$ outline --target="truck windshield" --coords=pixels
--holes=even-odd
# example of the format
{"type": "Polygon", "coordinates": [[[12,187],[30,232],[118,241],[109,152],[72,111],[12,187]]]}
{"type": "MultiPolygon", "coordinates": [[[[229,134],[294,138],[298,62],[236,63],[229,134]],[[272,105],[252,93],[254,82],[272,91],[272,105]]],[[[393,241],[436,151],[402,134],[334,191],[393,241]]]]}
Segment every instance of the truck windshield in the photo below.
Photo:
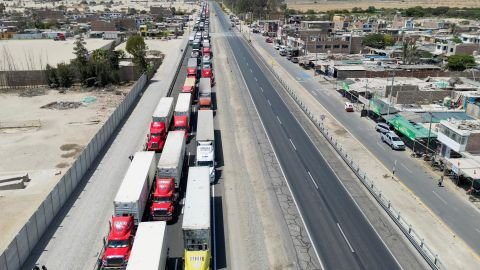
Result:
{"type": "Polygon", "coordinates": [[[197,166],[207,166],[212,167],[213,165],[213,161],[198,161],[197,164],[197,166]]]}
{"type": "Polygon", "coordinates": [[[129,242],[128,240],[109,240],[108,243],[108,247],[111,248],[123,248],[128,246],[129,242]]]}
{"type": "Polygon", "coordinates": [[[169,202],[171,201],[170,197],[163,197],[157,196],[153,198],[153,202],[161,203],[165,202],[169,202]]]}

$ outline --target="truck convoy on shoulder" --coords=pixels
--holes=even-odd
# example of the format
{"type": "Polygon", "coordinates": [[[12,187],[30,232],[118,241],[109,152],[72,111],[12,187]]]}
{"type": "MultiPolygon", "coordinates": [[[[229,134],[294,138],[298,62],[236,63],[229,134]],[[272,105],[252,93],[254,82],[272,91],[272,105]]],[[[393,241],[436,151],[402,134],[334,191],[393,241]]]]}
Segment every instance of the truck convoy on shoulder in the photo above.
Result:
{"type": "Polygon", "coordinates": [[[137,152],[134,157],[126,173],[113,202],[114,210],[114,214],[112,218],[111,227],[106,243],[101,263],[102,269],[114,269],[123,268],[127,265],[129,258],[136,226],[141,222],[146,205],[149,198],[149,192],[155,176],[156,166],[155,152],[137,152]]]}
{"type": "Polygon", "coordinates": [[[97,265],[99,269],[153,270],[166,269],[168,257],[168,239],[173,236],[167,234],[167,222],[172,222],[177,214],[184,213],[181,222],[184,244],[184,269],[193,270],[210,270],[211,259],[210,198],[210,185],[215,179],[215,145],[212,103],[213,72],[211,59],[212,55],[209,31],[209,21],[208,2],[202,1],[195,28],[201,31],[191,35],[189,41],[197,56],[187,59],[187,75],[182,89],[175,88],[178,94],[174,105],[175,96],[162,98],[153,112],[145,145],[144,151],[135,153],[119,187],[113,202],[113,211],[108,234],[104,240],[104,246],[99,256],[97,265]],[[195,167],[188,168],[188,179],[182,178],[185,161],[187,135],[190,131],[191,106],[199,106],[195,143],[196,151],[195,167]],[[185,194],[183,211],[178,207],[180,196],[185,194]],[[191,104],[198,98],[198,104],[191,104]],[[186,186],[186,193],[180,190],[186,186]]]}
{"type": "Polygon", "coordinates": [[[184,161],[185,151],[185,131],[171,131],[168,136],[166,144],[157,166],[157,173],[155,187],[152,196],[152,204],[150,208],[150,213],[153,220],[171,220],[173,216],[176,202],[177,202],[178,194],[184,161]]]}
{"type": "Polygon", "coordinates": [[[211,257],[210,246],[210,192],[209,167],[191,167],[189,168],[183,220],[182,227],[184,243],[184,269],[189,270],[205,270],[209,269],[211,257]]]}
{"type": "Polygon", "coordinates": [[[215,180],[215,142],[214,133],[213,110],[199,110],[198,113],[197,121],[196,144],[196,166],[205,166],[209,167],[210,173],[210,181],[212,184],[215,180]]]}
{"type": "Polygon", "coordinates": [[[142,222],[138,227],[129,261],[126,270],[162,270],[166,268],[167,252],[168,254],[166,224],[165,222],[158,221],[156,222],[142,222]]]}
{"type": "Polygon", "coordinates": [[[189,93],[179,93],[178,97],[174,112],[174,130],[182,130],[186,132],[186,136],[189,131],[190,125],[191,101],[192,101],[191,94],[189,93]]]}
{"type": "Polygon", "coordinates": [[[158,104],[152,116],[152,120],[150,124],[150,131],[147,137],[146,150],[159,152],[162,151],[165,142],[172,117],[173,109],[173,97],[163,97],[158,104]]]}

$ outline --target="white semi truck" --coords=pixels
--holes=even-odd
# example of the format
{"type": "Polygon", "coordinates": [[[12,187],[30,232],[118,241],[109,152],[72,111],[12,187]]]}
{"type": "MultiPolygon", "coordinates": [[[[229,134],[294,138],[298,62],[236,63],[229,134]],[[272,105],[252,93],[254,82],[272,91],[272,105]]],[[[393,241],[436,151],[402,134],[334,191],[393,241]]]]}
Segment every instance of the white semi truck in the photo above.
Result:
{"type": "Polygon", "coordinates": [[[196,166],[205,166],[209,167],[210,173],[210,183],[213,183],[215,180],[215,144],[214,131],[213,110],[199,110],[198,112],[196,142],[197,140],[196,161],[196,166]]]}
{"type": "Polygon", "coordinates": [[[114,216],[133,216],[135,225],[137,225],[141,222],[143,214],[149,198],[149,193],[155,177],[156,167],[155,152],[147,151],[149,152],[137,152],[134,157],[127,171],[114,200],[114,216]]]}

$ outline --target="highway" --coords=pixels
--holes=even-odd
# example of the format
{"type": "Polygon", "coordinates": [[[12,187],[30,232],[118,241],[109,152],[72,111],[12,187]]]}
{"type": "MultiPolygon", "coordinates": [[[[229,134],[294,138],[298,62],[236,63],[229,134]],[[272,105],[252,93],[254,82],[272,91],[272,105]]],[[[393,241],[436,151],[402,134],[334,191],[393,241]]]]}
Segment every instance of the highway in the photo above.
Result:
{"type": "MultiPolygon", "coordinates": [[[[265,67],[258,63],[243,40],[234,32],[229,32],[228,40],[256,107],[271,141],[300,210],[318,254],[325,269],[400,269],[399,264],[379,237],[361,211],[342,185],[339,180],[298,122],[287,108],[268,79],[264,71],[265,67]]],[[[213,4],[225,32],[229,28],[229,24],[217,4],[213,4]]]]}
{"type": "Polygon", "coordinates": [[[283,57],[279,56],[278,52],[271,45],[264,42],[264,37],[253,34],[251,39],[256,39],[258,44],[266,49],[269,55],[284,68],[319,101],[347,130],[382,162],[386,168],[393,168],[395,162],[397,163],[395,175],[446,224],[472,248],[480,254],[480,211],[469,202],[460,198],[452,191],[447,188],[437,188],[437,180],[425,168],[403,151],[393,151],[381,142],[379,134],[373,128],[373,121],[344,113],[341,95],[315,80],[309,71],[308,74],[304,69],[283,57]]]}
{"type": "MultiPolygon", "coordinates": [[[[155,75],[150,84],[126,118],[120,128],[112,137],[104,152],[95,162],[83,180],[32,252],[22,268],[31,269],[35,264],[45,265],[50,269],[96,269],[96,262],[101,253],[103,243],[102,239],[107,236],[109,221],[113,212],[113,200],[125,173],[130,163],[128,156],[143,148],[152,113],[161,97],[166,96],[170,80],[176,71],[176,67],[162,72],[165,73],[155,75]]],[[[167,228],[169,252],[169,259],[167,263],[169,269],[183,269],[183,238],[181,229],[182,219],[181,207],[177,207],[179,218],[170,222],[167,228]]],[[[212,217],[212,223],[217,231],[211,234],[217,237],[211,240],[214,246],[225,247],[223,217],[221,203],[217,198],[222,198],[223,190],[223,183],[219,182],[213,189],[216,197],[212,197],[212,206],[215,210],[216,215],[212,217]]],[[[181,64],[181,68],[171,94],[176,99],[185,80],[186,74],[186,65],[191,50],[189,46],[187,53],[181,64]]],[[[186,149],[185,165],[194,165],[196,148],[193,132],[188,141],[186,149]]],[[[226,265],[226,252],[220,251],[214,259],[215,264],[219,261],[221,266],[226,265]]],[[[185,191],[188,167],[184,165],[184,171],[181,184],[183,188],[181,195],[182,200],[185,191]]],[[[196,129],[196,106],[192,109],[191,122],[191,131],[196,129]]],[[[170,65],[179,58],[175,55],[166,59],[164,65],[170,65]]],[[[157,160],[161,156],[157,153],[157,160]]],[[[182,49],[186,43],[186,37],[182,49]]]]}

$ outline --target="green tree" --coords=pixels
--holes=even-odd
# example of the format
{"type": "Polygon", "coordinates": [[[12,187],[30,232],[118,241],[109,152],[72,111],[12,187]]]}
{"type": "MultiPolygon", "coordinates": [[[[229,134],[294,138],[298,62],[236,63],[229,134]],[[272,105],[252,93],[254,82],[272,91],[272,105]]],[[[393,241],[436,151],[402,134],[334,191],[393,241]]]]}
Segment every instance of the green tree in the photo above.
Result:
{"type": "Polygon", "coordinates": [[[417,63],[418,59],[420,56],[420,55],[417,49],[418,49],[416,45],[414,43],[410,43],[404,42],[402,46],[402,59],[404,64],[413,64],[417,63]]]}
{"type": "Polygon", "coordinates": [[[0,14],[3,14],[6,9],[6,5],[4,3],[0,3],[0,14]]]}
{"type": "Polygon", "coordinates": [[[87,78],[91,76],[87,67],[88,59],[89,56],[88,51],[85,46],[87,42],[85,42],[82,34],[81,34],[77,36],[77,37],[74,48],[75,59],[71,61],[72,65],[75,69],[79,77],[82,82],[86,80],[87,78]]]}
{"type": "Polygon", "coordinates": [[[373,6],[369,6],[366,10],[367,13],[375,13],[376,12],[376,8],[373,6]]]}
{"type": "Polygon", "coordinates": [[[70,65],[65,63],[61,63],[57,65],[57,67],[56,72],[58,80],[58,85],[61,87],[70,88],[73,84],[74,78],[75,76],[73,71],[70,65]]]}
{"type": "Polygon", "coordinates": [[[385,43],[385,35],[384,35],[380,33],[374,33],[364,36],[364,37],[362,41],[362,45],[374,48],[381,49],[385,48],[386,44],[385,43]]]}
{"type": "Polygon", "coordinates": [[[451,40],[452,41],[455,43],[460,44],[458,43],[463,43],[463,42],[458,36],[454,36],[451,40]]]}
{"type": "Polygon", "coordinates": [[[462,54],[458,55],[455,55],[449,56],[447,60],[448,62],[447,67],[449,70],[456,71],[462,71],[468,68],[472,68],[472,67],[476,66],[475,60],[473,56],[471,55],[462,54]]]}
{"type": "Polygon", "coordinates": [[[88,51],[85,46],[86,44],[86,42],[84,40],[83,35],[78,35],[76,40],[75,43],[74,49],[74,53],[76,57],[75,60],[77,64],[81,65],[85,65],[88,61],[88,51]]]}
{"type": "Polygon", "coordinates": [[[147,49],[148,49],[142,36],[132,36],[127,40],[126,47],[126,51],[131,54],[134,58],[133,59],[134,63],[138,65],[141,69],[143,71],[145,71],[147,67],[146,54],[147,49]]]}
{"type": "Polygon", "coordinates": [[[50,87],[54,88],[58,87],[58,81],[57,72],[56,68],[53,67],[48,64],[46,66],[46,72],[47,82],[50,87]]]}
{"type": "Polygon", "coordinates": [[[383,39],[385,46],[391,46],[395,45],[395,41],[392,35],[385,34],[384,36],[383,34],[383,39]]]}

